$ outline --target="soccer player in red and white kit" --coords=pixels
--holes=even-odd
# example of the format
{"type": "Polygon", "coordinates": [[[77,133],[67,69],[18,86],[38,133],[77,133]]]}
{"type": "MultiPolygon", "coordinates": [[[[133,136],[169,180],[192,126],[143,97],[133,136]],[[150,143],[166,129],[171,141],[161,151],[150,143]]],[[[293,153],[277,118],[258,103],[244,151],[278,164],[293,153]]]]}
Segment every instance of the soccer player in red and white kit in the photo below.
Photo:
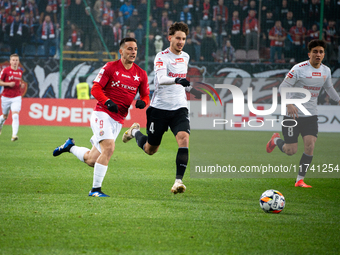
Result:
{"type": "Polygon", "coordinates": [[[92,145],[92,149],[76,146],[72,138],[70,138],[62,145],[58,147],[53,151],[53,155],[57,156],[64,152],[70,152],[83,162],[94,168],[93,186],[88,196],[99,197],[109,197],[105,194],[101,190],[103,180],[107,171],[109,161],[115,149],[115,141],[121,129],[129,108],[138,91],[141,99],[136,101],[136,108],[143,109],[149,102],[149,86],[147,73],[134,63],[137,53],[137,41],[133,38],[125,38],[121,40],[119,52],[121,55],[121,59],[116,61],[110,62],[104,65],[93,82],[91,93],[98,101],[92,114],[90,122],[93,133],[91,140],[92,145]]]}
{"type": "MultiPolygon", "coordinates": [[[[291,156],[297,152],[298,144],[298,136],[301,134],[304,144],[304,152],[301,158],[299,166],[299,171],[295,185],[297,187],[311,188],[311,186],[306,184],[304,180],[305,175],[312,160],[315,143],[317,139],[318,130],[317,105],[317,100],[322,86],[330,98],[340,103],[340,98],[333,86],[331,79],[331,72],[329,68],[321,63],[325,55],[326,43],[321,40],[312,40],[308,45],[308,52],[309,60],[296,64],[289,72],[280,86],[280,92],[283,87],[291,88],[289,87],[303,88],[307,90],[311,93],[311,98],[308,102],[301,104],[312,114],[308,116],[303,114],[301,110],[292,104],[287,104],[287,116],[284,116],[285,124],[282,128],[284,139],[283,141],[278,133],[274,133],[267,145],[266,150],[270,154],[276,146],[284,153],[291,156]]],[[[289,93],[288,97],[291,99],[300,99],[306,96],[302,93],[289,93]]]]}
{"type": "MultiPolygon", "coordinates": [[[[151,101],[150,106],[147,110],[147,132],[148,136],[143,135],[139,130],[141,126],[136,122],[123,134],[123,142],[126,142],[135,137],[138,146],[148,155],[152,155],[157,152],[161,142],[163,134],[167,131],[169,126],[175,136],[178,146],[178,150],[176,158],[176,179],[171,191],[175,194],[184,192],[186,188],[182,181],[187,166],[188,158],[188,150],[190,129],[188,113],[188,108],[185,87],[189,87],[190,83],[186,78],[189,60],[189,55],[182,51],[189,31],[188,26],[182,22],[176,22],[169,27],[168,39],[170,42],[170,47],[156,55],[154,62],[155,79],[154,77],[155,90],[151,101]]],[[[192,87],[191,90],[196,91],[192,87]]]]}
{"type": "Polygon", "coordinates": [[[2,93],[1,102],[2,114],[0,117],[0,135],[4,123],[8,116],[10,109],[12,112],[12,136],[11,141],[15,141],[19,139],[17,135],[19,128],[19,113],[21,109],[22,96],[21,95],[21,89],[24,85],[22,82],[22,77],[23,71],[19,67],[20,62],[18,54],[12,54],[10,57],[10,66],[5,68],[1,71],[0,78],[0,86],[5,86],[2,93]]]}

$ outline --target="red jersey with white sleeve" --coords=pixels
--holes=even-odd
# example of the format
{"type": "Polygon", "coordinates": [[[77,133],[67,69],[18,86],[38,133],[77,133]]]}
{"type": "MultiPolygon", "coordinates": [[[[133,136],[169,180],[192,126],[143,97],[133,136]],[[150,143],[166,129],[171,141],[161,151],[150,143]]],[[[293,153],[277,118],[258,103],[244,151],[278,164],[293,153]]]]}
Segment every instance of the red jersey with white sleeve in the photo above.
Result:
{"type": "Polygon", "coordinates": [[[5,97],[13,98],[19,96],[21,96],[21,92],[20,90],[22,77],[23,71],[20,69],[19,68],[16,70],[12,69],[10,66],[5,68],[1,71],[0,78],[3,82],[15,82],[15,86],[14,87],[4,86],[4,88],[2,94],[5,97]]]}
{"type": "Polygon", "coordinates": [[[123,123],[125,118],[128,114],[128,110],[132,102],[138,91],[139,91],[141,99],[148,104],[149,87],[148,78],[146,72],[134,63],[128,71],[120,60],[109,62],[108,63],[102,67],[94,81],[93,80],[94,85],[92,89],[92,94],[98,101],[94,109],[96,111],[106,112],[111,117],[118,122],[123,123]],[[109,111],[104,103],[110,98],[118,107],[118,113],[109,111]],[[105,97],[98,97],[96,93],[93,93],[93,89],[97,84],[100,84],[105,97]]]}

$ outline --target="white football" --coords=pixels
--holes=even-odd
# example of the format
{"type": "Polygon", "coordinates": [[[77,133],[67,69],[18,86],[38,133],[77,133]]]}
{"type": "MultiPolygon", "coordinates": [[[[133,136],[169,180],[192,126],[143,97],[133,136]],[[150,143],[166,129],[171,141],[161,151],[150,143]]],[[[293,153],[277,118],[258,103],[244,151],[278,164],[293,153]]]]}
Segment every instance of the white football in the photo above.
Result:
{"type": "Polygon", "coordinates": [[[280,192],[276,190],[272,189],[264,192],[262,194],[259,201],[260,203],[260,205],[263,210],[268,213],[279,213],[284,209],[285,205],[285,199],[281,192],[280,192]]]}

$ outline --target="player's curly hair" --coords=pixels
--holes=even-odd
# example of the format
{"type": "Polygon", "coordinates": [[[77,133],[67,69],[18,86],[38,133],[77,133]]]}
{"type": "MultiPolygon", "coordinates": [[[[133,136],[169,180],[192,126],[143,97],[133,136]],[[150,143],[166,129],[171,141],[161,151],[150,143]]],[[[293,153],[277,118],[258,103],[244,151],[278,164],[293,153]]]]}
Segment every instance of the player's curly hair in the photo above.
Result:
{"type": "Polygon", "coordinates": [[[168,35],[174,35],[177,31],[181,31],[185,33],[187,35],[189,34],[189,30],[188,25],[183,22],[176,22],[172,24],[169,28],[168,35]]]}
{"type": "Polygon", "coordinates": [[[308,44],[308,52],[311,52],[312,49],[318,46],[320,46],[324,48],[324,50],[326,50],[326,46],[327,46],[326,42],[324,40],[314,39],[315,40],[311,40],[308,44]]]}

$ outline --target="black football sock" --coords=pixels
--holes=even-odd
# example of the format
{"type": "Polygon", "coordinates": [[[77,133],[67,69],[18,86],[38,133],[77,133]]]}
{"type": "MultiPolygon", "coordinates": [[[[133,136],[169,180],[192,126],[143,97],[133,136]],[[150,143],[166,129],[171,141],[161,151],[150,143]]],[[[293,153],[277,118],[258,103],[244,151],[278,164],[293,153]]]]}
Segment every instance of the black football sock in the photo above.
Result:
{"type": "Polygon", "coordinates": [[[184,175],[187,166],[188,160],[188,148],[186,147],[182,147],[178,149],[178,152],[176,158],[176,179],[182,179],[184,175]]]}
{"type": "Polygon", "coordinates": [[[91,192],[101,192],[101,187],[97,188],[93,188],[92,187],[91,192]]]}
{"type": "Polygon", "coordinates": [[[277,139],[276,144],[279,149],[283,152],[285,152],[283,150],[283,146],[285,143],[282,139],[278,138],[280,139],[277,139]]]}
{"type": "Polygon", "coordinates": [[[304,153],[303,152],[302,158],[301,156],[299,167],[299,171],[297,179],[297,181],[303,179],[305,179],[304,178],[309,167],[311,162],[312,162],[313,156],[308,155],[304,153]]]}
{"type": "Polygon", "coordinates": [[[138,146],[143,150],[144,150],[144,145],[146,144],[147,140],[147,136],[142,134],[140,131],[137,131],[135,134],[135,138],[138,146]]]}

